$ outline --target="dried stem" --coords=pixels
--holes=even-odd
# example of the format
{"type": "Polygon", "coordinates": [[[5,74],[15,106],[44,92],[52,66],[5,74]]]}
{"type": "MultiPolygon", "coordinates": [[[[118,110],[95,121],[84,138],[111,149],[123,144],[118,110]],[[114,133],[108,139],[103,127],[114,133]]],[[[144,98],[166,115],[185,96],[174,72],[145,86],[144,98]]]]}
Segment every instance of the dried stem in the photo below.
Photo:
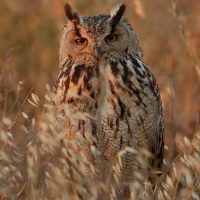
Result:
{"type": "MultiPolygon", "coordinates": [[[[24,101],[17,114],[14,120],[14,124],[12,125],[16,125],[16,121],[22,109],[28,98],[37,84],[35,84],[31,89],[27,96],[26,97],[24,101]]],[[[12,126],[8,128],[8,132],[9,130],[11,133],[11,131],[13,127],[14,126],[12,126]]]]}
{"type": "Polygon", "coordinates": [[[18,197],[22,194],[28,182],[27,180],[21,189],[16,195],[18,197]]]}
{"type": "Polygon", "coordinates": [[[200,67],[195,56],[190,43],[187,37],[186,36],[185,31],[182,20],[180,19],[179,14],[177,9],[177,5],[179,1],[173,0],[171,0],[172,4],[172,8],[169,7],[169,6],[162,2],[162,0],[159,0],[159,1],[163,7],[169,11],[176,19],[178,23],[178,26],[180,34],[183,39],[184,43],[185,43],[190,56],[191,57],[196,69],[199,80],[200,82],[200,67]]]}

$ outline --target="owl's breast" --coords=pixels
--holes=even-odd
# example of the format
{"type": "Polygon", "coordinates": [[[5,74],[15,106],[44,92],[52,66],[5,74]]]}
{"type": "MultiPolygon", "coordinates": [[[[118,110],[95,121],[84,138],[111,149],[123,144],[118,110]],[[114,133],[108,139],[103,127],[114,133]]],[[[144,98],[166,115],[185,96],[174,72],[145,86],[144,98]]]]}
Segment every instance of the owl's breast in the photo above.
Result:
{"type": "MultiPolygon", "coordinates": [[[[140,133],[148,137],[157,137],[158,130],[160,127],[160,121],[162,121],[162,109],[157,85],[148,67],[145,66],[143,62],[136,58],[126,56],[116,60],[110,59],[106,60],[98,65],[93,66],[79,65],[74,65],[65,68],[61,71],[54,89],[56,110],[67,118],[68,122],[73,121],[74,130],[80,130],[80,120],[85,121],[85,127],[87,126],[90,133],[98,135],[104,135],[105,143],[107,137],[111,142],[111,138],[118,138],[119,142],[122,142],[122,146],[133,145],[131,141],[138,141],[140,133]]],[[[148,147],[151,144],[147,142],[148,147]]]]}

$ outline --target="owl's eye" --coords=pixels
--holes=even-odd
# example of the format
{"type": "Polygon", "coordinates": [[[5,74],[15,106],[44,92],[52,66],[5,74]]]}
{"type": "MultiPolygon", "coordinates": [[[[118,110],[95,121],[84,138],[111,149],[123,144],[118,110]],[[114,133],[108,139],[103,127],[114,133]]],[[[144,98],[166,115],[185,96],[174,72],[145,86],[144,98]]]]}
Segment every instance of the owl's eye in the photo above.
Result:
{"type": "Polygon", "coordinates": [[[84,38],[80,38],[80,39],[75,40],[76,44],[79,45],[84,45],[88,43],[88,40],[84,38]]]}
{"type": "Polygon", "coordinates": [[[113,42],[117,41],[118,37],[116,34],[112,34],[108,35],[105,39],[105,41],[109,42],[113,42]]]}

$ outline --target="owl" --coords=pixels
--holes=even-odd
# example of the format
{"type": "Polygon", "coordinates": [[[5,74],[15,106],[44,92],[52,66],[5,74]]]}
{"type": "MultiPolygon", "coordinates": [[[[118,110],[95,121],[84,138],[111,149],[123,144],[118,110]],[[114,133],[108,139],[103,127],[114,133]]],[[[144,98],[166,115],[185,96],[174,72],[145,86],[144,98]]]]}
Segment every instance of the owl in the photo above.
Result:
{"type": "MultiPolygon", "coordinates": [[[[137,36],[126,18],[123,17],[126,7],[124,3],[111,11],[111,15],[105,15],[101,14],[83,17],[68,4],[65,4],[65,12],[68,20],[63,29],[63,33],[60,45],[60,71],[54,89],[54,107],[57,118],[56,123],[56,128],[58,132],[67,142],[68,150],[75,156],[85,183],[92,181],[98,189],[101,181],[111,187],[110,191],[116,191],[110,195],[114,199],[126,199],[130,198],[130,188],[132,183],[137,181],[142,185],[148,179],[150,170],[160,168],[163,160],[164,132],[164,125],[162,105],[158,86],[154,77],[148,66],[146,66],[142,60],[143,54],[137,36]]],[[[139,197],[141,194],[137,191],[139,197]]],[[[99,199],[107,199],[103,197],[99,199]]]]}

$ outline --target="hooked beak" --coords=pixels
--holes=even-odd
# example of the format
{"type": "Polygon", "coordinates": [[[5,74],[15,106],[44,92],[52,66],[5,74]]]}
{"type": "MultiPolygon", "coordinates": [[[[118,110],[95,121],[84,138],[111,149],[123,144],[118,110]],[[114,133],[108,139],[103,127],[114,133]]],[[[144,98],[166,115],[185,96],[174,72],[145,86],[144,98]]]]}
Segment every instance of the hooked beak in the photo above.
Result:
{"type": "Polygon", "coordinates": [[[94,50],[94,57],[95,57],[97,61],[99,61],[100,55],[100,53],[98,45],[95,45],[94,50]]]}

